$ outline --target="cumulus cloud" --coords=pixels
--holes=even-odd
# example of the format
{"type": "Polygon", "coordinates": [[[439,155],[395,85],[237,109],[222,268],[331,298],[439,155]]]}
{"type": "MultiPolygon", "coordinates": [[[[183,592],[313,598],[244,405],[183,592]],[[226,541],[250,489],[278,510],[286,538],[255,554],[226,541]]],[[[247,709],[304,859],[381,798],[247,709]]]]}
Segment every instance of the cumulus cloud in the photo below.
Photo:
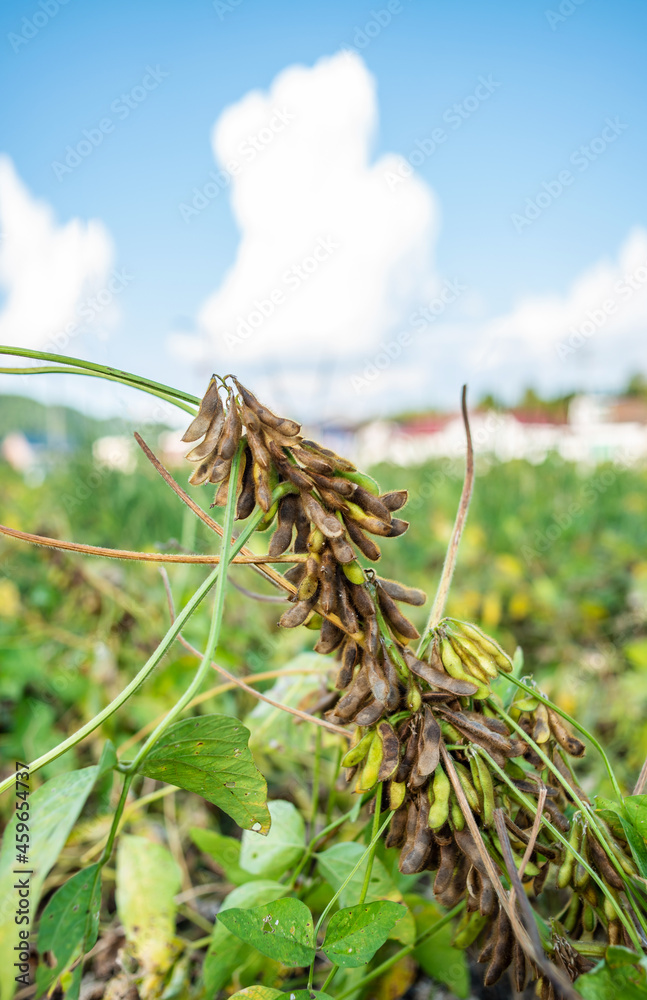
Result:
{"type": "Polygon", "coordinates": [[[112,242],[104,226],[97,220],[84,221],[75,218],[59,226],[49,205],[34,198],[19,177],[10,158],[2,155],[0,162],[0,285],[5,295],[0,311],[0,342],[10,345],[31,348],[48,347],[55,350],[58,343],[62,344],[81,330],[83,319],[93,320],[97,313],[103,313],[102,321],[108,318],[108,313],[87,303],[87,298],[105,287],[113,258],[112,242]]]}
{"type": "Polygon", "coordinates": [[[471,364],[477,372],[501,379],[503,372],[515,373],[515,390],[522,379],[555,391],[555,387],[612,388],[619,385],[628,374],[644,368],[644,338],[647,327],[647,230],[637,227],[627,235],[616,256],[597,261],[577,275],[564,295],[548,294],[525,297],[506,314],[463,331],[471,343],[471,364]]]}
{"type": "Polygon", "coordinates": [[[232,174],[231,203],[241,236],[234,263],[218,289],[204,303],[197,318],[201,336],[188,345],[196,357],[235,359],[237,365],[279,363],[284,370],[309,359],[315,365],[332,358],[360,357],[398,324],[404,311],[435,287],[432,254],[439,216],[433,192],[416,176],[409,177],[393,192],[385,181],[385,173],[400,163],[398,156],[385,155],[371,163],[371,149],[377,123],[376,83],[359,57],[344,53],[320,60],[313,68],[291,67],[277,76],[267,93],[252,92],[223,113],[213,129],[213,150],[218,163],[232,174]]]}
{"type": "Polygon", "coordinates": [[[482,316],[480,289],[464,287],[458,276],[438,274],[435,258],[440,213],[434,192],[399,154],[371,155],[378,121],[375,81],[359,56],[343,52],[308,67],[292,66],[278,75],[267,92],[253,91],[224,111],[212,129],[214,156],[226,179],[240,238],[232,268],[198,311],[195,336],[173,335],[172,348],[204,368],[236,370],[269,400],[306,417],[352,417],[432,405],[456,406],[462,382],[469,381],[473,398],[488,390],[513,400],[527,384],[545,390],[618,387],[630,372],[644,367],[642,342],[647,321],[647,234],[642,228],[629,233],[615,258],[595,262],[576,276],[566,293],[525,296],[497,317],[482,316]]]}

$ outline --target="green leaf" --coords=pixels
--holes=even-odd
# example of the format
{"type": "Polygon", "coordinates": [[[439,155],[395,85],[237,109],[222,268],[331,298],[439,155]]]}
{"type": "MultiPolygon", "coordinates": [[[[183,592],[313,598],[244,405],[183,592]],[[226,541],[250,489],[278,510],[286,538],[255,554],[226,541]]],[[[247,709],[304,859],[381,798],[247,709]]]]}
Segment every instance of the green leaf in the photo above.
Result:
{"type": "Polygon", "coordinates": [[[299,967],[309,965],[315,957],[314,927],[312,915],[304,903],[294,898],[287,897],[268,904],[248,909],[229,909],[218,914],[218,921],[223,923],[228,930],[269,957],[291,967],[299,967]]]}
{"type": "Polygon", "coordinates": [[[340,910],[333,915],[328,925],[323,948],[324,952],[332,962],[342,967],[356,967],[366,964],[386,941],[391,930],[407,911],[403,904],[386,901],[371,902],[340,910]]]}
{"type": "Polygon", "coordinates": [[[249,871],[243,870],[239,864],[241,844],[237,839],[219,833],[219,832],[193,827],[189,832],[193,841],[199,849],[213,858],[224,873],[227,880],[235,885],[241,885],[254,878],[249,871]]]}
{"type": "Polygon", "coordinates": [[[41,962],[36,971],[37,997],[50,986],[83,950],[90,950],[97,940],[101,899],[100,865],[96,864],[78,872],[59,888],[48,902],[41,916],[37,942],[38,950],[41,955],[48,951],[52,953],[56,961],[55,967],[51,968],[41,962]]]}
{"type": "MultiPolygon", "coordinates": [[[[427,940],[422,942],[413,952],[413,957],[427,974],[432,978],[447,985],[458,998],[469,997],[469,973],[465,954],[462,950],[452,947],[451,942],[455,927],[451,922],[427,940]]],[[[444,916],[443,912],[434,904],[415,894],[406,894],[404,898],[415,919],[417,935],[421,934],[444,916]]]]}
{"type": "Polygon", "coordinates": [[[114,768],[118,762],[116,752],[113,743],[109,740],[107,740],[103,748],[101,756],[98,763],[98,771],[97,778],[101,777],[114,768]]]}
{"type": "MultiPolygon", "coordinates": [[[[218,920],[214,926],[212,937],[203,967],[203,977],[207,996],[213,996],[227,984],[235,970],[246,964],[250,956],[258,953],[227,930],[223,923],[218,920]]],[[[268,880],[256,880],[237,887],[222,901],[219,916],[227,910],[236,907],[247,908],[262,904],[266,904],[286,895],[288,886],[277,882],[268,880]]],[[[266,959],[260,959],[266,965],[266,959]]]]}
{"type": "Polygon", "coordinates": [[[167,848],[144,837],[122,834],[118,847],[116,873],[116,902],[118,915],[123,925],[130,952],[138,962],[141,970],[147,978],[147,992],[157,995],[154,990],[155,983],[162,987],[164,977],[176,957],[175,932],[176,905],[174,899],[181,886],[181,871],[167,848]]]}
{"type": "Polygon", "coordinates": [[[647,795],[642,795],[634,795],[626,797],[623,804],[625,812],[634,827],[647,843],[647,795]]]}
{"type": "Polygon", "coordinates": [[[323,992],[313,990],[301,989],[280,994],[290,1000],[334,1000],[329,995],[323,992]]]}
{"type": "MultiPolygon", "coordinates": [[[[338,890],[366,850],[360,843],[342,842],[317,855],[319,871],[335,890],[338,890]]],[[[373,902],[380,899],[388,899],[394,902],[402,902],[403,897],[380,858],[375,857],[365,902],[373,902]]],[[[344,907],[355,906],[359,901],[368,862],[365,860],[339,897],[340,905],[344,907]]],[[[415,939],[415,923],[410,913],[406,913],[389,936],[405,944],[412,944],[415,939]]]]}
{"type": "MultiPolygon", "coordinates": [[[[96,780],[98,770],[96,765],[84,769],[59,774],[35,790],[29,797],[29,830],[30,836],[29,863],[26,867],[34,871],[30,878],[30,906],[32,914],[36,912],[44,879],[55,862],[75,823],[96,780]]],[[[13,887],[17,877],[13,870],[22,866],[16,865],[16,827],[18,821],[15,812],[6,829],[0,854],[0,997],[5,1000],[13,995],[15,988],[12,947],[14,943],[16,891],[13,887]]]]}
{"type": "Polygon", "coordinates": [[[604,959],[589,972],[577,978],[573,985],[585,1000],[639,1000],[644,1000],[647,995],[647,959],[642,958],[637,965],[633,963],[612,967],[604,959]]]}
{"type": "Polygon", "coordinates": [[[305,850],[305,826],[302,816],[292,803],[282,800],[275,800],[268,803],[269,812],[271,817],[271,827],[267,837],[263,838],[256,833],[247,830],[243,832],[240,853],[240,867],[253,874],[274,877],[281,875],[299,861],[305,850]]]}
{"type": "Polygon", "coordinates": [[[257,769],[248,746],[249,732],[238,720],[227,716],[208,715],[183,720],[174,724],[165,732],[139,767],[140,773],[197,793],[223,810],[243,828],[256,830],[260,833],[268,833],[270,826],[270,817],[266,803],[267,787],[265,779],[257,769]]]}
{"type": "MultiPolygon", "coordinates": [[[[365,851],[365,847],[358,843],[342,842],[316,855],[319,869],[324,878],[337,890],[346,879],[365,851]]],[[[397,889],[381,861],[375,857],[370,880],[367,901],[373,901],[384,898],[397,902],[402,901],[402,895],[397,889]]],[[[353,906],[359,902],[361,892],[366,871],[367,858],[363,863],[341,894],[340,903],[343,907],[353,906]]]]}
{"type": "Polygon", "coordinates": [[[229,997],[229,1000],[237,1000],[237,998],[245,998],[245,1000],[274,1000],[274,998],[285,995],[280,990],[260,985],[253,985],[245,988],[229,997]]]}

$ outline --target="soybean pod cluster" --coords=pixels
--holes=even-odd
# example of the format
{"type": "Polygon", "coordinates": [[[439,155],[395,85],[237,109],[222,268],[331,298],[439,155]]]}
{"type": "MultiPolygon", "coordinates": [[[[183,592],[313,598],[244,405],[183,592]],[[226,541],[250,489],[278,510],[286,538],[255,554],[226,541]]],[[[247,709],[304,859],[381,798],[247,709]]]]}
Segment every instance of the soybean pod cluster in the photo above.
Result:
{"type": "Polygon", "coordinates": [[[273,530],[268,549],[270,557],[292,552],[298,560],[284,575],[293,592],[290,606],[279,619],[281,628],[307,627],[320,633],[314,650],[337,657],[335,684],[324,699],[328,721],[353,728],[351,742],[342,762],[353,792],[367,795],[383,783],[382,807],[394,811],[385,846],[398,849],[401,873],[432,872],[435,898],[446,908],[467,901],[453,942],[459,947],[478,946],[478,961],[486,964],[485,985],[493,985],[510,965],[516,990],[537,979],[538,996],[556,997],[554,987],[524,954],[498,896],[442,760],[448,754],[481,838],[505,885],[510,883],[495,822],[495,810],[501,810],[516,867],[532,842],[523,873],[524,888],[530,899],[540,896],[546,884],[571,895],[553,924],[553,959],[573,979],[593,964],[576,950],[578,940],[603,939],[610,943],[632,944],[618,916],[626,879],[637,875],[623,832],[601,821],[611,858],[576,806],[588,800],[574,779],[566,758],[583,756],[585,746],[540,699],[521,691],[505,711],[491,683],[513,671],[507,652],[475,625],[447,617],[427,632],[417,651],[410,645],[421,637],[399,605],[422,606],[427,595],[361,566],[358,556],[375,563],[382,555],[376,539],[396,538],[407,530],[408,522],[393,515],[407,503],[406,489],[381,494],[376,481],[330,450],[302,436],[298,422],[275,415],[233,376],[233,386],[214,376],[184,439],[194,445],[187,458],[197,465],[189,482],[217,484],[214,505],[226,504],[233,457],[240,446],[235,517],[246,519],[257,506],[263,513],[257,531],[273,530]],[[541,790],[547,793],[538,837],[532,832],[541,790]],[[562,839],[569,836],[572,849],[564,851],[562,839]]]}

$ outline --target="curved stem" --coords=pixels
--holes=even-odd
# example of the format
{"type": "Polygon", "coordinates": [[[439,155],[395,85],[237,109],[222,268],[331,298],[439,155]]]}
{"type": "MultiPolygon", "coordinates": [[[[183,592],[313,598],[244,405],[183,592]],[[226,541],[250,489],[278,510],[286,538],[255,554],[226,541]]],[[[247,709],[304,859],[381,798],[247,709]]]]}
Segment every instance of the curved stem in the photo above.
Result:
{"type": "MultiPolygon", "coordinates": [[[[87,555],[133,561],[190,564],[216,565],[220,563],[220,556],[215,554],[160,553],[117,549],[72,542],[16,530],[0,523],[0,534],[33,544],[65,551],[72,551],[87,555]]],[[[247,555],[238,554],[230,562],[247,565],[263,564],[271,561],[279,563],[287,562],[291,563],[305,561],[306,555],[284,554],[279,556],[247,555]]]]}
{"type": "Polygon", "coordinates": [[[0,374],[21,375],[48,374],[72,374],[90,377],[101,378],[144,391],[165,401],[179,408],[192,415],[196,413],[196,407],[180,401],[169,394],[140,384],[127,378],[70,366],[50,367],[9,368],[5,367],[0,368],[0,374]]]}
{"type": "Polygon", "coordinates": [[[377,788],[375,800],[375,808],[372,831],[372,842],[373,846],[369,854],[366,871],[362,888],[358,902],[361,903],[365,902],[369,887],[372,873],[374,859],[378,841],[377,833],[381,811],[381,804],[383,788],[383,783],[379,782],[377,788]]]}
{"type": "Polygon", "coordinates": [[[104,377],[116,377],[120,380],[124,380],[146,391],[156,390],[198,406],[200,401],[197,397],[168,385],[154,381],[138,375],[108,366],[90,362],[74,357],[23,348],[19,348],[0,345],[0,355],[7,355],[19,357],[28,357],[36,360],[49,361],[70,365],[82,369],[98,373],[104,377]]]}
{"type": "Polygon", "coordinates": [[[474,465],[473,448],[466,401],[467,387],[465,384],[462,389],[461,408],[465,430],[467,451],[465,476],[461,495],[454,525],[447,551],[436,595],[425,630],[419,644],[418,655],[422,653],[428,640],[429,634],[443,616],[449,590],[456,563],[458,549],[465,524],[473,490],[474,474],[474,465]]]}
{"type": "Polygon", "coordinates": [[[623,796],[608,758],[604,750],[598,740],[576,720],[536,689],[510,674],[505,678],[521,689],[530,694],[564,719],[594,745],[601,756],[618,799],[622,802],[623,796]]]}

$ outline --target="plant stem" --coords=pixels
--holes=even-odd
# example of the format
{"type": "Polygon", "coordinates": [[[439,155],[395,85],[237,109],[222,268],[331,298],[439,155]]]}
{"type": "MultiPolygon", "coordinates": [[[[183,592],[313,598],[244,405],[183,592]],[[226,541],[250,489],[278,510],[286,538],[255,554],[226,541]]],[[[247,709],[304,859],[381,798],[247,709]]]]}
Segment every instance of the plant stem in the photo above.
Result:
{"type": "Polygon", "coordinates": [[[178,701],[153,731],[129,766],[127,771],[134,773],[150,751],[157,740],[180,714],[198,691],[211,668],[211,661],[219,642],[223,615],[227,576],[229,563],[235,554],[236,543],[231,546],[231,540],[237,500],[236,492],[239,466],[244,444],[238,447],[231,466],[227,503],[225,510],[220,553],[220,572],[217,578],[214,596],[214,606],[207,643],[201,662],[191,683],[178,701]]]}
{"type": "Polygon", "coordinates": [[[383,783],[379,782],[377,788],[375,800],[375,810],[373,819],[372,834],[372,838],[371,842],[373,845],[368,856],[367,867],[362,888],[358,902],[361,904],[366,900],[372,873],[373,864],[378,841],[377,832],[379,825],[383,787],[383,783]]]}
{"type": "Polygon", "coordinates": [[[383,962],[350,988],[339,994],[336,1000],[344,1000],[355,993],[361,988],[378,978],[400,960],[410,954],[424,941],[433,936],[454,919],[465,907],[467,901],[463,900],[429,928],[420,934],[413,944],[405,946],[383,962]]]}
{"type": "Polygon", "coordinates": [[[544,704],[558,714],[592,743],[602,757],[615,792],[619,800],[622,801],[623,796],[608,758],[604,750],[598,740],[576,720],[558,706],[552,702],[535,688],[510,674],[505,678],[544,704]]]}
{"type": "Polygon", "coordinates": [[[101,378],[144,391],[165,401],[194,416],[196,412],[195,406],[181,401],[162,391],[141,385],[128,378],[96,372],[77,367],[62,367],[32,367],[24,368],[4,367],[0,368],[0,374],[24,375],[41,374],[74,374],[84,376],[101,378]]]}
{"type": "Polygon", "coordinates": [[[431,631],[438,623],[443,615],[452,578],[456,563],[458,549],[465,524],[473,489],[474,475],[474,466],[473,449],[466,400],[467,388],[465,384],[462,389],[461,406],[462,414],[465,428],[467,449],[465,477],[455,521],[433,606],[431,610],[427,625],[422,635],[418,649],[418,655],[421,655],[428,642],[431,631]]]}
{"type": "Polygon", "coordinates": [[[315,733],[315,749],[313,773],[311,810],[310,831],[310,839],[314,838],[316,831],[316,826],[318,809],[320,785],[321,754],[322,746],[322,731],[321,727],[317,727],[315,733]]]}
{"type": "Polygon", "coordinates": [[[66,364],[90,371],[96,372],[105,377],[116,376],[131,383],[137,387],[147,392],[151,389],[158,390],[197,406],[201,402],[198,398],[175,388],[122,370],[72,357],[23,348],[0,346],[0,354],[21,357],[27,357],[39,360],[66,364]]]}
{"type": "MultiPolygon", "coordinates": [[[[386,819],[373,838],[371,842],[361,856],[358,861],[325,908],[320,917],[315,928],[315,943],[320,929],[329,912],[343,891],[350,882],[366,858],[370,853],[394,815],[394,811],[391,811],[386,819]]],[[[308,983],[308,989],[311,989],[314,975],[314,959],[310,968],[308,983]]]]}
{"type": "Polygon", "coordinates": [[[134,776],[127,774],[124,779],[121,795],[114,815],[106,844],[98,863],[101,868],[107,863],[111,855],[113,846],[118,830],[122,814],[126,805],[128,793],[134,776]]]}

